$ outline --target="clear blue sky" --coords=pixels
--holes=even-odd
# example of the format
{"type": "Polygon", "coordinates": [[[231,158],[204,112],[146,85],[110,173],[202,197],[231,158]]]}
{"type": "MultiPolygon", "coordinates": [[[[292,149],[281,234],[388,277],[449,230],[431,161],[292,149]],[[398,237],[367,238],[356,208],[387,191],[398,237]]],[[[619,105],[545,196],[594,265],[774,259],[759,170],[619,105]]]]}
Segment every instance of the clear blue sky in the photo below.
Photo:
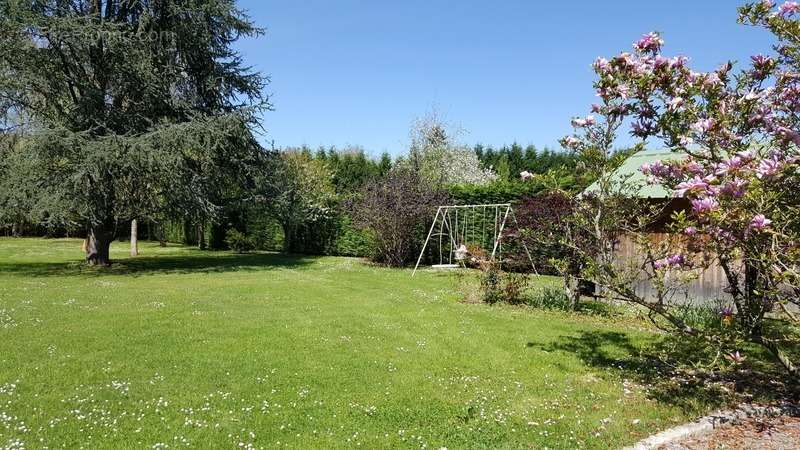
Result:
{"type": "Polygon", "coordinates": [[[736,24],[736,7],[744,1],[701,0],[659,1],[482,1],[404,0],[400,1],[316,0],[238,0],[267,34],[238,44],[248,63],[271,76],[270,92],[276,110],[265,114],[266,141],[274,140],[277,146],[361,145],[375,155],[385,150],[395,155],[405,150],[411,121],[434,107],[468,132],[461,141],[497,146],[514,142],[557,148],[557,140],[570,131],[569,118],[585,112],[594,100],[592,62],[598,56],[612,56],[631,47],[632,42],[648,30],[662,31],[666,40],[665,55],[685,54],[697,70],[711,70],[729,58],[746,61],[751,54],[769,52],[773,40],[765,31],[736,24]]]}

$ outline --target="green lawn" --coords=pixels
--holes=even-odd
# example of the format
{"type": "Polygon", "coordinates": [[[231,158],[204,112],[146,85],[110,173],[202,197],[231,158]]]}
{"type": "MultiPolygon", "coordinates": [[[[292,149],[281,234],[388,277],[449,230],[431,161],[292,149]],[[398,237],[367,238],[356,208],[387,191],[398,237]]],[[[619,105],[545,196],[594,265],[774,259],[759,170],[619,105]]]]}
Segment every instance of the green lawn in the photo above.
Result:
{"type": "Polygon", "coordinates": [[[115,243],[111,250],[118,263],[112,269],[98,270],[81,266],[80,240],[0,239],[0,448],[298,448],[594,448],[620,447],[686,418],[691,413],[670,403],[649,399],[646,388],[631,381],[609,361],[625,357],[653,337],[646,332],[602,317],[459,303],[453,274],[423,272],[412,279],[409,270],[380,269],[351,258],[292,258],[269,254],[239,255],[144,243],[141,257],[129,260],[125,243],[115,243]]]}

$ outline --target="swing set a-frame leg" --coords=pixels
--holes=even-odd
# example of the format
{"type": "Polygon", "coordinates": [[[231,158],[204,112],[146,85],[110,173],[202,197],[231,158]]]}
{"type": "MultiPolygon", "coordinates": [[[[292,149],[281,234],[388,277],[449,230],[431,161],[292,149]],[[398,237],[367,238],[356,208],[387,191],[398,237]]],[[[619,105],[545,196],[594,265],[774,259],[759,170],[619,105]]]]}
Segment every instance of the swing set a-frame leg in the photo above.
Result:
{"type": "Polygon", "coordinates": [[[492,252],[490,258],[491,261],[494,261],[497,250],[500,243],[509,213],[511,209],[510,204],[507,208],[502,221],[496,238],[494,244],[492,252]]]}
{"type": "MultiPolygon", "coordinates": [[[[523,238],[520,238],[520,243],[521,241],[522,245],[531,264],[534,274],[538,275],[538,271],[537,271],[531,255],[529,250],[523,238]]],[[[518,221],[514,212],[512,208],[511,210],[511,214],[515,224],[516,224],[518,230],[520,229],[518,221]]]]}
{"type": "Polygon", "coordinates": [[[442,207],[438,207],[436,215],[425,241],[425,242],[419,256],[414,269],[412,273],[412,277],[414,276],[417,270],[425,251],[439,217],[442,207]]]}

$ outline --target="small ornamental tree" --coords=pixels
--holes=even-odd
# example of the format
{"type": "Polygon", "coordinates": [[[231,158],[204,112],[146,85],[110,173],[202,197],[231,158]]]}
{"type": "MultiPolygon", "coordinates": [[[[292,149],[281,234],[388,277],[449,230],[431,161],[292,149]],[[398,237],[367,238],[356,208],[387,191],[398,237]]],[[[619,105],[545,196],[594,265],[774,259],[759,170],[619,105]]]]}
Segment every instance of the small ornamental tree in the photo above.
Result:
{"type": "MultiPolygon", "coordinates": [[[[754,55],[745,69],[735,73],[730,62],[709,73],[696,72],[689,67],[686,56],[665,57],[661,52],[663,41],[658,33],[648,33],[634,44],[634,53],[623,53],[611,59],[598,58],[593,65],[599,79],[595,84],[600,103],[592,106],[592,115],[572,120],[578,131],[561,142],[590,159],[598,157],[614,137],[613,130],[599,124],[631,122],[631,134],[643,140],[654,139],[685,156],[644,166],[642,170],[655,183],[662,184],[691,203],[690,211],[673,217],[681,238],[658,246],[644,244],[644,270],[657,287],[667,292],[666,283],[685,279],[713,262],[724,270],[733,307],[719,312],[730,326],[712,330],[698,328],[684,322],[675,313],[677,305],[666,296],[650,302],[638,297],[615,273],[583,272],[620,298],[646,306],[654,316],[664,318],[677,332],[702,337],[732,350],[742,340],[762,346],[772,353],[791,376],[798,377],[798,367],[784,347],[792,342],[782,321],[796,321],[789,304],[800,305],[800,150],[800,75],[800,23],[796,20],[800,5],[788,1],[777,7],[770,0],[743,6],[739,10],[741,23],[767,28],[778,39],[775,56],[754,55]]],[[[603,194],[615,192],[615,188],[607,188],[603,194]]],[[[611,177],[600,176],[602,184],[611,177]]],[[[738,351],[731,358],[740,359],[738,351]]]]}
{"type": "Polygon", "coordinates": [[[443,186],[464,184],[477,185],[485,184],[495,180],[497,176],[492,170],[483,168],[477,154],[471,149],[456,142],[460,130],[449,126],[434,112],[415,122],[411,132],[411,143],[409,151],[408,163],[411,169],[419,173],[420,177],[437,186],[443,186]]]}

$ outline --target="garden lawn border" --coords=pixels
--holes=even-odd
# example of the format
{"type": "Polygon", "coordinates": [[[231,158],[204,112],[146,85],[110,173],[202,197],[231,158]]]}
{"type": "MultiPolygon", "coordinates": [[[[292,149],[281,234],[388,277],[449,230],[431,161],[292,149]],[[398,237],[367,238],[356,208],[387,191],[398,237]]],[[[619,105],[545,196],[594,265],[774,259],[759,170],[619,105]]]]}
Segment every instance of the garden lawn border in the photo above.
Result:
{"type": "Polygon", "coordinates": [[[800,417],[800,405],[792,404],[785,404],[768,406],[747,404],[741,404],[734,410],[721,410],[691,422],[671,428],[653,435],[630,446],[623,450],[650,450],[662,445],[673,443],[683,439],[707,434],[721,427],[728,426],[749,418],[760,417],[776,417],[785,416],[800,417]]]}

